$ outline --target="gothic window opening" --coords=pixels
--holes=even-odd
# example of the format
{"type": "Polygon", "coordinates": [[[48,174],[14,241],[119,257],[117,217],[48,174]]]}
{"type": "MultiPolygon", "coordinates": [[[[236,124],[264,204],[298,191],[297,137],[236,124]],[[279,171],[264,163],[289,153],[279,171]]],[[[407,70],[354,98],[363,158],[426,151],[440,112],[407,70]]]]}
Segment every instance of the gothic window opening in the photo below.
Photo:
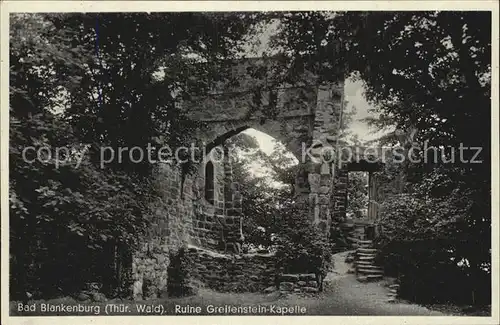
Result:
{"type": "Polygon", "coordinates": [[[205,200],[211,204],[214,204],[214,179],[215,175],[214,171],[214,167],[213,162],[209,161],[206,163],[205,170],[205,200]]]}

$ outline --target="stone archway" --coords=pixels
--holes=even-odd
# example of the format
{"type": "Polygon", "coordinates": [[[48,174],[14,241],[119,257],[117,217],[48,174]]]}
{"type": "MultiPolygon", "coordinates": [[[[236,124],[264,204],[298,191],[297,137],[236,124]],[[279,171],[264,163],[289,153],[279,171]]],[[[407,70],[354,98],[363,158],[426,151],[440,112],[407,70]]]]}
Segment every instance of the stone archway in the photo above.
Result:
{"type": "Polygon", "coordinates": [[[315,76],[305,70],[292,84],[276,82],[273,69],[277,63],[271,59],[251,59],[242,61],[235,65],[231,73],[233,79],[239,80],[239,85],[220,82],[212,93],[197,97],[181,104],[189,118],[200,122],[203,126],[198,129],[195,137],[205,142],[208,149],[221,145],[227,138],[248,128],[253,128],[269,135],[281,142],[298,158],[301,166],[297,179],[296,193],[300,195],[300,199],[312,205],[310,219],[319,224],[326,234],[330,228],[331,212],[331,197],[333,193],[333,183],[334,167],[333,160],[311,159],[311,155],[318,158],[326,147],[335,147],[341,121],[343,94],[343,80],[335,83],[319,83],[315,76]],[[248,70],[265,70],[258,78],[248,73],[248,70]]]}
{"type": "MultiPolygon", "coordinates": [[[[326,236],[329,232],[333,209],[335,160],[323,160],[321,156],[326,149],[335,147],[341,120],[343,100],[343,81],[321,84],[313,74],[305,71],[292,83],[275,82],[275,61],[271,59],[251,59],[237,62],[229,75],[238,82],[219,82],[211,93],[178,103],[188,117],[201,124],[191,136],[208,149],[223,148],[224,140],[248,128],[253,128],[268,134],[284,144],[299,160],[300,166],[296,184],[296,192],[301,200],[310,203],[310,221],[317,223],[326,236]],[[251,70],[265,70],[258,77],[251,70]]],[[[153,227],[150,240],[135,254],[133,264],[134,288],[139,288],[146,280],[159,290],[164,287],[166,268],[169,262],[164,257],[188,245],[196,246],[196,258],[200,258],[200,250],[221,254],[217,239],[221,234],[221,228],[228,227],[237,234],[241,211],[241,196],[237,184],[233,184],[231,177],[231,165],[224,161],[213,163],[213,176],[218,179],[213,186],[213,202],[208,202],[204,194],[206,156],[198,165],[195,173],[188,175],[176,165],[163,164],[158,167],[156,178],[164,197],[153,206],[153,227]],[[154,272],[148,272],[150,264],[157,265],[154,272]]]]}

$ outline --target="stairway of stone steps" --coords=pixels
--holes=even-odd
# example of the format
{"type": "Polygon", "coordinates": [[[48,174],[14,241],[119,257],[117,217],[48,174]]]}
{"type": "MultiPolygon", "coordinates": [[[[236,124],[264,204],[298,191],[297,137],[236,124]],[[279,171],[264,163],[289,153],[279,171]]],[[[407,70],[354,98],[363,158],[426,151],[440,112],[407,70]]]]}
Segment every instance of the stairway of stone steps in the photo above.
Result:
{"type": "Polygon", "coordinates": [[[374,264],[374,260],[376,255],[377,250],[373,246],[373,242],[370,240],[360,240],[357,242],[357,246],[354,263],[355,265],[355,269],[358,281],[364,282],[371,281],[377,281],[382,279],[384,273],[382,268],[374,264]]]}

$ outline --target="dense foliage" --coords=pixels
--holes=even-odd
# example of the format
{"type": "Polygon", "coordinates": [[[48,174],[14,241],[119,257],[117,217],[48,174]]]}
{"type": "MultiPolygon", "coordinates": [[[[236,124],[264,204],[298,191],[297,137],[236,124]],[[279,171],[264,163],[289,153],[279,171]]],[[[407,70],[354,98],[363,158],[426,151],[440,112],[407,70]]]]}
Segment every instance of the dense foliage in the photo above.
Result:
{"type": "Polygon", "coordinates": [[[113,149],[138,147],[144,150],[149,143],[155,147],[166,144],[173,148],[188,141],[189,130],[197,125],[187,119],[175,103],[177,98],[187,98],[209,87],[214,76],[221,77],[213,71],[216,63],[237,53],[252,21],[251,14],[175,13],[168,14],[105,13],[99,14],[20,14],[11,16],[10,41],[10,176],[11,286],[13,299],[45,297],[76,292],[87,282],[109,283],[108,294],[119,281],[123,263],[131,260],[129,253],[147,229],[150,202],[159,198],[148,176],[155,166],[146,158],[136,164],[128,154],[101,166],[101,148],[108,147],[113,149]],[[35,150],[46,147],[43,158],[36,161],[35,150]],[[54,154],[59,150],[65,162],[56,160],[54,154]],[[34,147],[24,158],[24,148],[34,147]]]}
{"type": "MultiPolygon", "coordinates": [[[[243,231],[245,238],[245,242],[250,248],[261,249],[269,249],[273,244],[272,239],[279,227],[278,223],[282,214],[280,210],[280,202],[293,196],[293,174],[291,180],[289,174],[295,165],[288,165],[289,159],[286,150],[276,150],[269,156],[261,150],[255,138],[245,133],[241,133],[227,140],[226,145],[230,146],[234,154],[232,162],[233,180],[240,185],[240,191],[244,199],[242,203],[243,231]]],[[[279,143],[275,147],[282,147],[279,143]]]]}
{"type": "Polygon", "coordinates": [[[291,200],[282,204],[281,211],[281,218],[276,236],[275,246],[277,250],[276,255],[278,259],[278,267],[285,273],[315,273],[324,277],[333,265],[331,259],[333,248],[320,228],[312,223],[310,219],[305,217],[309,215],[309,206],[291,200]]]}
{"type": "Polygon", "coordinates": [[[362,212],[367,209],[368,205],[368,176],[363,172],[350,172],[349,175],[348,186],[347,190],[348,192],[347,205],[346,209],[348,214],[354,216],[359,217],[363,215],[363,213],[366,215],[366,211],[362,212]]]}
{"type": "Polygon", "coordinates": [[[244,196],[243,207],[244,232],[246,243],[263,250],[276,252],[278,266],[283,273],[315,273],[324,276],[331,266],[332,246],[320,229],[312,223],[309,217],[309,206],[296,202],[294,192],[296,170],[298,165],[294,156],[279,142],[275,144],[275,149],[269,156],[260,150],[254,140],[246,134],[241,134],[230,139],[229,143],[239,149],[240,156],[238,160],[233,162],[233,180],[241,184],[241,190],[244,196]],[[258,161],[267,173],[263,176],[257,174],[253,162],[258,161]]]}
{"type": "Polygon", "coordinates": [[[58,106],[57,97],[60,86],[71,91],[79,86],[83,54],[78,47],[68,52],[68,34],[57,29],[41,16],[12,16],[11,37],[10,176],[9,196],[11,204],[10,231],[12,267],[11,274],[13,297],[26,298],[26,291],[36,297],[43,294],[50,296],[73,291],[86,282],[107,280],[108,284],[116,284],[110,272],[120,260],[108,259],[109,263],[89,263],[103,258],[104,252],[113,256],[116,247],[133,245],[135,236],[140,236],[145,225],[146,204],[149,193],[143,191],[137,180],[117,172],[103,173],[85,159],[86,145],[74,135],[72,126],[53,110],[58,106]],[[56,148],[68,148],[62,162],[55,159],[56,148]],[[34,149],[47,148],[42,159],[35,159],[34,149]],[[26,161],[23,156],[24,148],[34,147],[33,152],[27,152],[26,161]]]}
{"type": "Polygon", "coordinates": [[[469,204],[456,194],[452,194],[449,198],[442,200],[436,199],[424,194],[417,194],[413,193],[394,196],[384,202],[381,224],[383,228],[382,236],[377,240],[380,250],[379,260],[385,267],[387,274],[398,278],[401,286],[400,295],[404,298],[423,303],[439,303],[456,302],[464,304],[489,304],[491,292],[490,267],[488,261],[490,251],[482,251],[481,244],[470,240],[464,231],[469,228],[464,219],[468,212],[469,204]]]}
{"type": "MultiPolygon", "coordinates": [[[[353,76],[364,81],[367,98],[374,104],[377,115],[367,121],[381,128],[394,127],[398,130],[419,130],[414,140],[416,144],[446,148],[443,161],[439,153],[433,162],[433,151],[416,150],[416,158],[427,157],[427,161],[401,164],[396,169],[405,174],[406,185],[402,186],[408,194],[385,201],[382,214],[382,224],[387,232],[380,241],[388,268],[396,270],[405,283],[401,286],[420,291],[407,296],[420,300],[442,300],[437,295],[439,289],[455,287],[468,298],[467,303],[478,302],[478,294],[487,302],[490,296],[485,290],[491,282],[489,271],[491,260],[490,132],[491,52],[491,13],[475,11],[462,12],[423,11],[419,12],[300,12],[288,13],[279,21],[278,36],[274,38],[274,44],[281,47],[293,60],[299,61],[325,79],[335,79],[341,76],[353,76]],[[458,150],[460,146],[482,148],[476,159],[479,163],[460,162],[458,150]],[[448,160],[455,154],[455,161],[448,160]]],[[[476,150],[465,150],[462,157],[469,162],[476,150]]],[[[456,293],[447,299],[464,302],[456,293]]],[[[396,136],[388,142],[404,144],[396,136]]]]}

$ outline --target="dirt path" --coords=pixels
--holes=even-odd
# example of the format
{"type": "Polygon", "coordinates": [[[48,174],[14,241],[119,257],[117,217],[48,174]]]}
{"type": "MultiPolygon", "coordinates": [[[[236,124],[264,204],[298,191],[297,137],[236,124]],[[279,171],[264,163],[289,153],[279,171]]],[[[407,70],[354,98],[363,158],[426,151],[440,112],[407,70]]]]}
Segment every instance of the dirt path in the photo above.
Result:
{"type": "Polygon", "coordinates": [[[326,313],[334,315],[422,315],[429,316],[433,315],[440,316],[446,315],[440,312],[433,311],[418,305],[401,302],[391,303],[387,302],[387,294],[388,290],[384,285],[384,281],[368,283],[361,283],[357,281],[354,274],[349,274],[348,270],[352,267],[345,262],[345,258],[349,251],[333,255],[333,259],[335,267],[333,272],[329,273],[325,278],[325,291],[320,299],[318,299],[316,306],[312,306],[310,312],[326,313]]]}
{"type": "Polygon", "coordinates": [[[247,305],[255,304],[266,305],[297,306],[306,307],[308,315],[344,315],[348,316],[367,315],[394,315],[445,316],[442,312],[433,311],[418,305],[406,303],[389,303],[387,295],[388,289],[384,286],[384,282],[362,283],[357,281],[354,274],[349,274],[350,265],[345,262],[345,258],[349,251],[333,255],[333,260],[335,267],[325,278],[325,291],[319,295],[307,297],[293,294],[282,298],[277,292],[266,295],[255,293],[216,293],[212,291],[200,291],[199,296],[187,299],[193,299],[188,302],[196,304],[200,300],[214,304],[242,304],[247,305]]]}

